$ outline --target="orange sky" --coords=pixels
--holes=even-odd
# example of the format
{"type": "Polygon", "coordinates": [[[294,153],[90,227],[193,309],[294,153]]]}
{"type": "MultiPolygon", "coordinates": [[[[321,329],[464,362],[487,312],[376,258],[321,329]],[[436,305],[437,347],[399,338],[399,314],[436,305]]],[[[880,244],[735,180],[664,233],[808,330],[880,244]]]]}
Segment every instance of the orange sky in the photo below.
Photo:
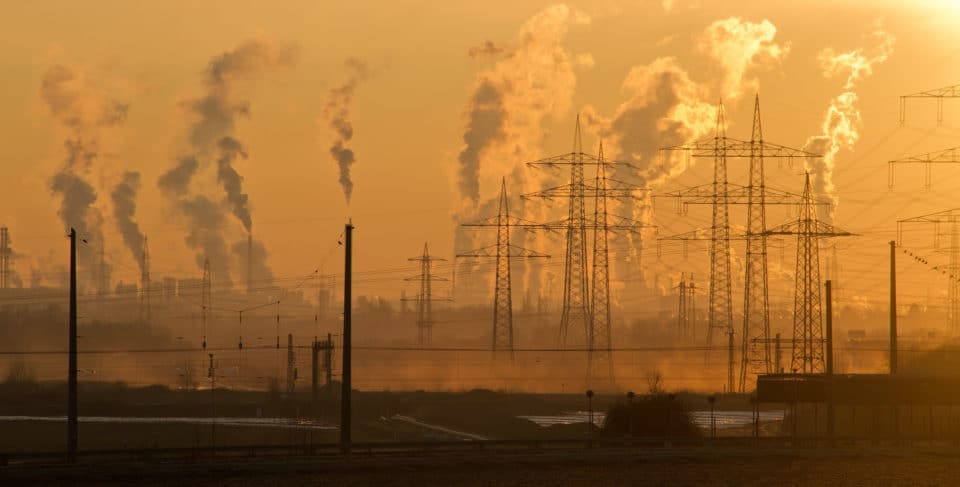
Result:
{"type": "MultiPolygon", "coordinates": [[[[254,1],[194,2],[19,2],[4,9],[0,50],[5,67],[0,83],[0,153],[6,182],[0,195],[0,222],[10,227],[21,273],[66,259],[66,242],[48,181],[63,163],[66,129],[53,118],[39,91],[48,68],[59,63],[83,73],[86,83],[130,105],[125,122],[96,132],[101,153],[89,175],[105,218],[106,246],[117,280],[136,281],[138,273],[113,224],[109,193],[122,172],[133,168],[143,173],[136,218],[151,243],[154,276],[198,274],[192,253],[183,243],[185,221],[157,189],[157,178],[188,150],[188,132],[193,119],[182,103],[204,93],[204,71],[211,59],[252,39],[297,48],[297,63],[237,81],[236,95],[250,102],[250,116],[238,118],[234,134],[250,155],[236,164],[249,197],[256,237],[264,242],[276,277],[306,276],[322,262],[332,272],[342,265],[333,248],[347,216],[357,225],[357,264],[360,270],[401,267],[429,241],[432,252],[449,258],[453,254],[454,214],[462,209],[457,183],[457,158],[464,146],[465,112],[479,75],[496,73],[525,42],[521,32],[553,3],[529,1],[491,2],[281,2],[277,5],[254,1]],[[357,87],[351,108],[354,193],[347,207],[328,148],[335,137],[323,113],[329,91],[350,75],[343,62],[351,56],[365,61],[373,73],[357,87]],[[470,58],[469,49],[489,40],[506,50],[496,56],[470,58]]],[[[548,84],[513,93],[525,116],[543,111],[511,129],[509,142],[482,157],[481,199],[495,196],[497,173],[520,166],[524,157],[568,152],[574,116],[578,111],[610,119],[632,95],[624,83],[632,69],[670,56],[697,86],[697,102],[715,104],[730,66],[711,58],[702,45],[709,24],[732,16],[754,24],[767,20],[777,30],[772,42],[784,50],[779,60],[759,59],[734,80],[743,96],[727,100],[730,135],[748,138],[753,89],[761,89],[766,140],[798,147],[818,132],[830,99],[844,91],[844,75],[826,78],[818,54],[830,47],[836,54],[860,49],[873,56],[878,27],[896,39],[889,57],[856,84],[860,139],[837,154],[837,225],[863,235],[841,243],[841,261],[848,294],[879,300],[884,294],[885,242],[893,237],[894,220],[954,207],[950,197],[960,182],[960,168],[937,168],[933,190],[922,193],[919,169],[901,169],[894,192],[887,190],[885,160],[957,145],[960,103],[946,102],[944,127],[936,127],[933,104],[912,103],[906,127],[897,127],[897,95],[956,84],[958,7],[946,2],[854,2],[792,2],[614,1],[570,3],[571,13],[555,47],[568,56],[570,87],[559,82],[555,65],[522,65],[548,84]]],[[[660,272],[664,281],[682,271],[707,276],[703,259],[665,256],[658,262],[651,241],[643,260],[648,279],[660,272]]],[[[706,224],[709,214],[704,207],[683,218],[671,213],[669,202],[656,210],[662,236],[706,224]]],[[[768,163],[768,185],[799,192],[800,170],[768,163]]],[[[702,165],[660,183],[663,191],[710,180],[709,167],[702,165]]],[[[925,298],[928,272],[906,269],[905,300],[925,298]]],[[[222,198],[207,161],[206,174],[194,182],[196,192],[222,198]]],[[[360,293],[396,296],[404,282],[366,284],[360,293]]],[[[228,217],[227,243],[244,237],[240,222],[228,217]]],[[[789,298],[788,287],[771,277],[773,301],[789,298]]],[[[731,163],[730,180],[743,181],[746,167],[731,163]]],[[[773,225],[788,217],[784,211],[771,210],[767,223],[773,225]]],[[[792,272],[792,242],[786,249],[785,272],[792,272]]],[[[929,238],[918,232],[915,247],[929,247],[929,238]]],[[[742,222],[741,207],[735,207],[733,223],[742,222]]],[[[595,147],[596,137],[588,132],[585,145],[595,147]]]]}

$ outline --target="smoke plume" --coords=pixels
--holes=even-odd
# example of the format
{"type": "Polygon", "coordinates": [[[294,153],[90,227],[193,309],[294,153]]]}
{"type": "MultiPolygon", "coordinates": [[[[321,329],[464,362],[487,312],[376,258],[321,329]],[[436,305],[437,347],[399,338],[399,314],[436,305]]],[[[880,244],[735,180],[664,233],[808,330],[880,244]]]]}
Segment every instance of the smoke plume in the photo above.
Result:
{"type": "Polygon", "coordinates": [[[823,216],[828,220],[832,220],[838,198],[836,194],[833,177],[838,153],[843,148],[851,149],[859,138],[859,131],[862,124],[860,112],[857,106],[858,96],[855,90],[858,83],[873,73],[873,68],[887,59],[893,51],[895,39],[892,35],[878,28],[873,34],[878,43],[870,50],[860,48],[838,54],[831,48],[826,48],[819,53],[818,59],[825,77],[830,78],[847,74],[842,92],[830,100],[821,125],[821,132],[807,139],[804,149],[813,153],[822,154],[823,158],[807,158],[805,166],[812,176],[813,189],[816,193],[828,195],[832,202],[831,209],[823,216]]]}
{"type": "Polygon", "coordinates": [[[247,203],[247,195],[242,193],[242,178],[232,165],[233,161],[239,157],[245,159],[247,155],[240,143],[230,136],[221,138],[219,143],[220,155],[217,161],[217,179],[220,183],[225,193],[227,202],[233,213],[242,223],[248,234],[252,229],[252,219],[247,203]]]}
{"type": "MultiPolygon", "coordinates": [[[[81,237],[95,242],[98,248],[104,245],[101,227],[102,215],[96,206],[97,192],[89,179],[90,172],[98,162],[100,142],[108,129],[118,126],[126,119],[128,105],[120,101],[96,79],[90,77],[80,68],[59,64],[47,68],[41,79],[40,95],[50,113],[64,132],[64,147],[66,154],[62,164],[48,182],[51,192],[61,200],[58,214],[65,228],[75,228],[81,237]]],[[[100,280],[97,284],[110,284],[110,269],[106,265],[94,273],[98,262],[92,252],[80,257],[79,264],[85,276],[100,275],[100,280]]]]}
{"type": "MultiPolygon", "coordinates": [[[[660,153],[658,148],[678,145],[712,135],[715,129],[717,106],[708,101],[716,97],[709,88],[710,82],[694,80],[675,57],[662,57],[646,65],[635,66],[628,72],[621,89],[625,99],[610,118],[603,116],[590,106],[584,112],[588,125],[603,138],[608,158],[630,163],[632,167],[616,166],[611,177],[640,184],[652,188],[657,188],[686,170],[688,159],[681,153],[660,153]]],[[[720,96],[726,101],[736,101],[748,88],[757,89],[757,80],[749,76],[751,71],[780,63],[789,51],[789,47],[775,43],[776,26],[767,21],[752,23],[736,17],[712,22],[700,37],[699,48],[717,62],[721,70],[720,96]]],[[[616,260],[614,273],[622,280],[642,282],[642,276],[636,276],[642,251],[642,235],[628,235],[625,256],[616,260]]],[[[651,224],[650,200],[618,205],[614,211],[619,215],[651,224]]]]}
{"type": "Polygon", "coordinates": [[[195,118],[188,131],[189,152],[178,158],[177,163],[158,179],[158,187],[171,201],[174,208],[186,218],[189,229],[184,241],[196,252],[196,261],[201,267],[205,257],[210,259],[212,272],[220,282],[230,282],[229,252],[224,233],[228,230],[225,213],[230,212],[238,219],[247,233],[251,232],[253,222],[247,194],[243,190],[243,178],[234,164],[248,157],[242,143],[235,135],[236,121],[241,118],[251,116],[250,102],[238,92],[243,85],[265,73],[294,65],[298,58],[298,50],[293,46],[278,46],[262,38],[245,41],[234,49],[212,58],[204,74],[204,93],[197,98],[186,101],[184,105],[195,118]],[[219,203],[201,189],[192,187],[193,180],[214,161],[216,178],[223,192],[223,203],[219,203]]]}
{"type": "Polygon", "coordinates": [[[144,237],[138,224],[135,220],[136,210],[136,197],[140,187],[140,172],[128,171],[123,174],[121,180],[115,186],[111,193],[114,218],[125,244],[140,267],[141,272],[143,271],[142,248],[144,237]]]}
{"type": "Polygon", "coordinates": [[[355,58],[348,58],[344,63],[350,74],[344,83],[330,90],[324,110],[324,115],[328,120],[331,127],[336,132],[336,138],[330,148],[330,154],[337,163],[339,171],[339,182],[342,187],[347,203],[349,204],[353,188],[353,182],[351,176],[351,167],[355,162],[355,154],[347,145],[353,138],[353,128],[350,118],[350,114],[355,90],[369,75],[369,68],[362,60],[355,58]]]}
{"type": "Polygon", "coordinates": [[[244,276],[248,275],[248,261],[247,257],[248,249],[251,254],[249,259],[250,265],[249,273],[254,283],[264,283],[271,282],[273,278],[272,270],[266,264],[268,253],[267,249],[260,241],[252,240],[252,247],[248,248],[248,243],[247,239],[242,239],[232,244],[231,249],[235,259],[240,263],[240,268],[244,276]]]}
{"type": "Polygon", "coordinates": [[[479,175],[481,153],[489,145],[500,142],[505,138],[504,126],[506,113],[503,104],[503,97],[494,84],[489,79],[481,79],[478,84],[471,98],[466,130],[463,136],[465,144],[458,157],[459,166],[459,189],[462,196],[475,204],[479,203],[480,194],[479,175]]]}
{"type": "Polygon", "coordinates": [[[750,22],[738,17],[732,17],[715,21],[707,27],[700,42],[700,49],[714,59],[724,70],[721,92],[722,99],[736,101],[746,90],[755,91],[759,85],[756,79],[747,77],[749,71],[760,66],[779,65],[789,52],[789,44],[779,44],[774,41],[777,31],[776,26],[767,20],[756,23],[750,22]]]}
{"type": "MultiPolygon", "coordinates": [[[[458,185],[462,207],[475,207],[480,198],[496,198],[501,177],[512,172],[514,168],[541,155],[540,142],[544,136],[543,121],[548,117],[558,119],[568,114],[576,84],[576,67],[589,67],[592,59],[588,54],[573,55],[563,45],[569,29],[574,26],[589,24],[590,17],[565,5],[553,5],[538,12],[522,26],[505,57],[489,69],[479,73],[465,110],[464,144],[458,156],[458,185]]],[[[527,186],[516,186],[516,191],[529,190],[527,186]]]]}
{"type": "Polygon", "coordinates": [[[184,196],[188,193],[190,181],[199,169],[199,164],[196,158],[192,156],[185,156],[180,158],[176,165],[158,178],[158,188],[166,195],[172,197],[184,196]]]}
{"type": "MultiPolygon", "coordinates": [[[[528,19],[494,65],[478,73],[464,110],[463,144],[457,158],[456,182],[459,198],[456,219],[463,222],[496,214],[501,179],[506,175],[512,214],[535,219],[545,216],[533,214],[531,209],[525,208],[518,195],[539,188],[552,174],[543,173],[530,176],[523,163],[542,157],[541,141],[544,137],[544,121],[549,118],[559,120],[569,114],[576,83],[576,69],[589,67],[593,63],[590,54],[573,54],[563,45],[571,27],[589,24],[590,18],[585,14],[566,5],[552,5],[541,10],[528,19]]],[[[528,272],[514,274],[534,296],[540,291],[538,262],[527,261],[528,272]]],[[[455,250],[474,249],[473,234],[458,227],[455,237],[455,250]]],[[[463,261],[457,275],[468,275],[470,270],[462,267],[475,264],[463,261]]],[[[524,246],[523,232],[512,237],[515,245],[524,246]]],[[[458,277],[458,289],[470,285],[458,277]]],[[[572,127],[572,118],[563,120],[572,127]]]]}

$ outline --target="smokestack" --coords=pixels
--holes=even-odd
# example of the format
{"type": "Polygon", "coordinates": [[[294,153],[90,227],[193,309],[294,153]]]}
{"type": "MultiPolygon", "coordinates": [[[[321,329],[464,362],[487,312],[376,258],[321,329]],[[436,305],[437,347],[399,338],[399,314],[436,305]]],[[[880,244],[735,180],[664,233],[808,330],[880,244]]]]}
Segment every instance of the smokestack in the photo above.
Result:
{"type": "Polygon", "coordinates": [[[249,233],[247,243],[247,282],[246,289],[248,294],[251,294],[253,291],[253,272],[252,268],[253,262],[253,246],[252,233],[249,233]]]}

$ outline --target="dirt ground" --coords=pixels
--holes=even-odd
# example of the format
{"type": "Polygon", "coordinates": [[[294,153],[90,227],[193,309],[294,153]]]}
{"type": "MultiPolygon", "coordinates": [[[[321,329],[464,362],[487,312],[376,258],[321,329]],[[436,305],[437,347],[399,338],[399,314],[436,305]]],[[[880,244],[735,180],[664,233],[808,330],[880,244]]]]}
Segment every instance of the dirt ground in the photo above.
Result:
{"type": "Polygon", "coordinates": [[[543,485],[566,486],[629,485],[684,486],[877,486],[890,485],[917,486],[956,485],[960,458],[927,457],[917,458],[862,457],[834,459],[720,459],[690,462],[637,460],[632,462],[605,464],[579,464],[575,462],[546,465],[515,465],[492,468],[481,466],[466,468],[443,468],[426,470],[406,468],[386,472],[327,474],[291,474],[267,477],[238,477],[201,481],[197,485],[243,486],[252,485],[396,486],[417,485],[506,486],[538,486],[543,485]]]}
{"type": "Polygon", "coordinates": [[[955,485],[960,467],[960,451],[950,450],[925,451],[909,450],[738,450],[677,449],[637,451],[540,453],[413,456],[339,459],[335,458],[291,461],[262,461],[258,463],[202,465],[110,465],[51,475],[49,471],[26,473],[0,470],[0,479],[7,473],[14,484],[104,485],[109,484],[231,486],[403,486],[412,485],[527,486],[549,485],[566,486],[629,485],[688,486],[765,486],[776,485],[799,486],[876,486],[897,485],[916,486],[955,485]]]}

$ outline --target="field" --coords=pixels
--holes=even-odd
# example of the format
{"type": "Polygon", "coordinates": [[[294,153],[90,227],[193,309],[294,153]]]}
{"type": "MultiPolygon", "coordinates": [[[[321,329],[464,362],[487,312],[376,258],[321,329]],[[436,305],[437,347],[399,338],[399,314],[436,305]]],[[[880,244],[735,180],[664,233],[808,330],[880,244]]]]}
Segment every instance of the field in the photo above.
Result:
{"type": "Polygon", "coordinates": [[[604,449],[557,453],[499,454],[489,453],[370,457],[356,456],[345,459],[337,457],[280,461],[263,460],[240,463],[142,464],[87,466],[81,469],[24,469],[8,468],[3,475],[19,484],[62,483],[93,485],[136,482],[141,485],[164,485],[177,484],[230,486],[269,485],[295,486],[304,485],[344,486],[457,485],[475,486],[486,485],[524,486],[541,485],[579,486],[606,485],[695,485],[718,486],[749,485],[833,486],[858,485],[952,485],[960,464],[960,454],[952,450],[843,450],[669,449],[647,450],[604,449]]]}

